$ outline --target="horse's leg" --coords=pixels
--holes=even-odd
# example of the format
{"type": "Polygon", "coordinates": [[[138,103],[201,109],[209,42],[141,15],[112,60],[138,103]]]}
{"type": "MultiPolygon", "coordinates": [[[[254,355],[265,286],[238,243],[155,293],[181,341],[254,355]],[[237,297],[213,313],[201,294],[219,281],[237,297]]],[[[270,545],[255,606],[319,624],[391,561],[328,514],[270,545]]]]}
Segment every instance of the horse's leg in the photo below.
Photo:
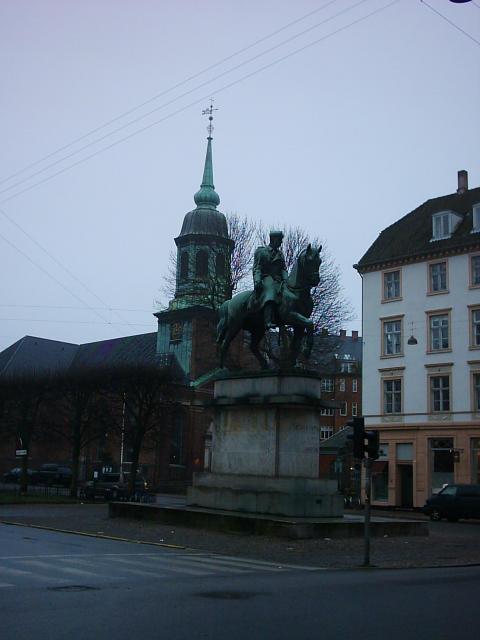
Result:
{"type": "Polygon", "coordinates": [[[263,328],[254,329],[251,333],[250,347],[251,351],[258,361],[262,369],[269,369],[267,361],[259,349],[259,345],[263,337],[264,333],[263,328]]]}
{"type": "Polygon", "coordinates": [[[300,348],[302,339],[304,335],[305,331],[304,327],[297,324],[294,328],[294,334],[291,346],[290,353],[290,365],[294,367],[297,363],[298,356],[300,352],[300,348]]]}

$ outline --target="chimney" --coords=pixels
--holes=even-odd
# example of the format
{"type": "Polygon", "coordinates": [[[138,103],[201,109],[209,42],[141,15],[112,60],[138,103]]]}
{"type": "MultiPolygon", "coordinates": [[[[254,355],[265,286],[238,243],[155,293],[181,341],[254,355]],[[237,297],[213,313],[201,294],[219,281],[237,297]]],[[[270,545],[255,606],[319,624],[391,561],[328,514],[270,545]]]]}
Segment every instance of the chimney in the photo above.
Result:
{"type": "Polygon", "coordinates": [[[342,337],[346,337],[346,331],[345,329],[341,329],[339,334],[341,338],[342,337]]]}
{"type": "Polygon", "coordinates": [[[358,331],[352,330],[352,339],[353,341],[357,341],[358,339],[358,331]]]}
{"type": "Polygon", "coordinates": [[[468,189],[468,172],[465,170],[461,170],[459,171],[458,172],[458,183],[457,194],[461,194],[465,193],[468,189]]]}

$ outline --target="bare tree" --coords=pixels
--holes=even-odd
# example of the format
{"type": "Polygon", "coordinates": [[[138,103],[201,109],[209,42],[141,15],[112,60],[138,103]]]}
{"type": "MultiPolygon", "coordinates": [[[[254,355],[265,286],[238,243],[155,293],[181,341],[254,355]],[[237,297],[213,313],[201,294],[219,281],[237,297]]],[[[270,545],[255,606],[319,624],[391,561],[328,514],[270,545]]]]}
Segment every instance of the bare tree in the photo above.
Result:
{"type": "Polygon", "coordinates": [[[39,374],[34,372],[26,374],[4,377],[0,381],[0,395],[2,399],[2,426],[6,436],[14,437],[21,448],[27,452],[21,457],[20,493],[25,494],[28,489],[28,467],[30,448],[41,423],[41,409],[49,393],[51,382],[51,376],[46,373],[39,374]]]}
{"type": "Polygon", "coordinates": [[[128,481],[128,492],[130,496],[134,494],[140,455],[146,436],[158,437],[170,428],[169,410],[175,405],[175,396],[174,383],[169,372],[154,365],[138,364],[113,369],[108,372],[108,386],[110,399],[113,406],[123,406],[122,417],[118,416],[116,428],[118,432],[123,431],[124,438],[131,451],[131,463],[128,481]]]}

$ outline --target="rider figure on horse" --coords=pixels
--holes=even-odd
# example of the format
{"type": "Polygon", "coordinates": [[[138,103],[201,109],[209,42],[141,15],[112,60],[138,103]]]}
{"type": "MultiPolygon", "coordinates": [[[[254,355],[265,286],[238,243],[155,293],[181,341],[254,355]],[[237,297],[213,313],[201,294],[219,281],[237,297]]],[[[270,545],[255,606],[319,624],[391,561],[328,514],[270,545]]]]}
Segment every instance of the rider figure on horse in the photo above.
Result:
{"type": "Polygon", "coordinates": [[[254,286],[254,292],[251,297],[249,304],[249,311],[259,311],[263,309],[265,329],[274,328],[278,322],[276,317],[278,308],[281,301],[282,287],[288,276],[286,268],[284,256],[280,248],[283,240],[283,232],[271,230],[270,235],[270,242],[268,246],[262,246],[256,249],[254,256],[253,274],[254,286]]]}

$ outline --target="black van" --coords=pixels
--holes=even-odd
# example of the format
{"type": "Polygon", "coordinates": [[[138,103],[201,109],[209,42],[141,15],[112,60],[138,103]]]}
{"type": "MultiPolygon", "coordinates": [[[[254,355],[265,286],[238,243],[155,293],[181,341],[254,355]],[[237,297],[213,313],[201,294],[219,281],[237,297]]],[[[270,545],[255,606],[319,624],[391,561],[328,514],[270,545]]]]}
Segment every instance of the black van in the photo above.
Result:
{"type": "Polygon", "coordinates": [[[480,485],[476,484],[454,484],[446,486],[437,494],[431,496],[426,502],[423,508],[423,512],[429,515],[431,520],[438,520],[445,518],[451,522],[455,522],[461,518],[480,518],[480,485]]]}

